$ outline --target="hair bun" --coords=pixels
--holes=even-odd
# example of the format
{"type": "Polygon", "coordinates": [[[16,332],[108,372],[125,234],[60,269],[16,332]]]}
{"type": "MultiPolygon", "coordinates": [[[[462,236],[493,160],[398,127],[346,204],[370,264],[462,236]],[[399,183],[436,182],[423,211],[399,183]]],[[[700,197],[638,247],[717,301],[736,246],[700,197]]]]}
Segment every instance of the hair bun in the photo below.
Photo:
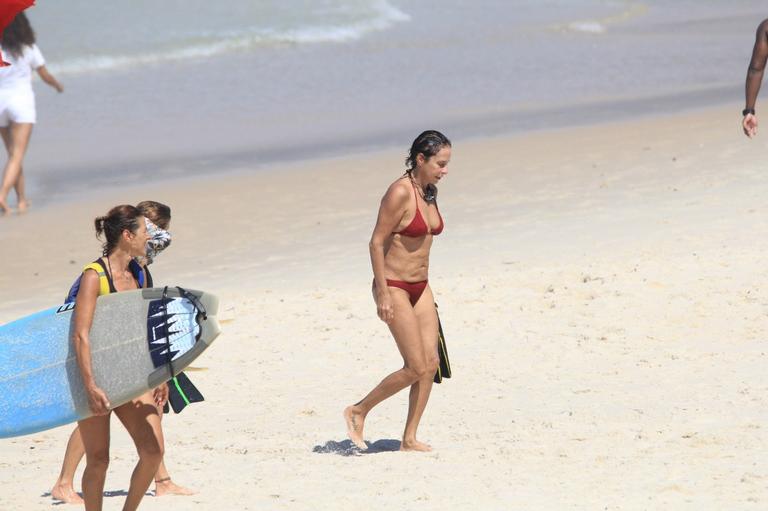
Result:
{"type": "Polygon", "coordinates": [[[96,232],[97,237],[101,237],[100,236],[104,231],[104,223],[108,217],[104,216],[99,216],[101,217],[97,217],[94,221],[94,224],[96,232]]]}

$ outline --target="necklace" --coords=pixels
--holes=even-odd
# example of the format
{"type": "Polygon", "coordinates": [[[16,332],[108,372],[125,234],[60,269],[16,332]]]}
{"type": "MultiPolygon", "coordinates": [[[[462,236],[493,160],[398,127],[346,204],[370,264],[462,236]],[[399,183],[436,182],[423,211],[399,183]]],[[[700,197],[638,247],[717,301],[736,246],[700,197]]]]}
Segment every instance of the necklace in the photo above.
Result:
{"type": "Polygon", "coordinates": [[[109,256],[106,256],[105,258],[107,263],[108,273],[109,271],[109,276],[113,283],[112,285],[114,285],[114,274],[111,268],[111,264],[109,256]]]}
{"type": "Polygon", "coordinates": [[[428,203],[435,202],[437,193],[437,190],[435,186],[431,184],[427,186],[426,190],[422,190],[423,195],[423,199],[428,203]]]}
{"type": "Polygon", "coordinates": [[[417,183],[413,177],[409,175],[409,179],[410,179],[414,187],[418,190],[419,194],[424,201],[428,203],[433,203],[436,199],[437,189],[434,185],[430,184],[423,188],[417,183]]]}

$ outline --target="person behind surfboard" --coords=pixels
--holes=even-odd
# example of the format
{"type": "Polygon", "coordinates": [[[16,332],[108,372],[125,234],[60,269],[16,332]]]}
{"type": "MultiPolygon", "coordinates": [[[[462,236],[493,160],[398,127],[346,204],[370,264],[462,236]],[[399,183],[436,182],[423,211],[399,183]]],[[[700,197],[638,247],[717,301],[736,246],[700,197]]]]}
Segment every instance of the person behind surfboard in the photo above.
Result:
{"type": "MultiPolygon", "coordinates": [[[[147,229],[150,236],[147,246],[147,252],[144,258],[140,258],[146,275],[147,287],[153,287],[153,280],[148,267],[153,262],[155,257],[171,244],[171,235],[169,231],[171,216],[171,210],[169,206],[156,201],[142,201],[136,206],[144,216],[147,222],[147,229]]],[[[177,485],[172,479],[167,469],[163,459],[154,478],[155,486],[154,496],[172,495],[194,495],[196,491],[177,485]]],[[[169,385],[169,392],[178,392],[175,385],[172,389],[169,385]]],[[[160,411],[160,418],[163,418],[162,408],[160,411]]]]}
{"type": "Polygon", "coordinates": [[[374,277],[373,292],[379,318],[387,323],[404,361],[404,366],[386,377],[362,400],[343,410],[349,437],[358,448],[367,449],[363,434],[364,420],[373,407],[406,387],[410,387],[409,407],[400,450],[429,451],[432,447],[416,439],[417,428],[427,403],[439,362],[437,346],[438,338],[438,320],[432,292],[427,280],[430,250],[434,237],[442,232],[444,223],[436,204],[437,182],[448,173],[447,167],[451,157],[451,141],[438,131],[425,131],[414,140],[406,161],[408,169],[402,177],[392,183],[382,199],[369,247],[374,277]]]}
{"type": "MultiPolygon", "coordinates": [[[[141,259],[138,267],[142,269],[144,273],[145,287],[152,287],[152,277],[147,266],[152,263],[155,257],[171,244],[171,235],[168,231],[171,219],[171,210],[169,206],[155,201],[142,201],[136,206],[145,218],[149,239],[145,256],[141,259]]],[[[83,503],[82,498],[74,491],[74,479],[77,468],[85,453],[84,445],[77,426],[68,441],[60,474],[51,491],[52,498],[66,503],[77,504],[83,503]]],[[[164,457],[154,477],[155,485],[154,496],[173,495],[194,495],[195,491],[178,485],[172,480],[164,462],[164,457]]],[[[160,418],[164,417],[161,412],[160,418]]],[[[173,391],[173,387],[168,390],[173,391]]]]}
{"type": "MultiPolygon", "coordinates": [[[[102,511],[103,491],[109,459],[110,419],[112,412],[119,418],[132,438],[140,459],[133,471],[123,510],[132,511],[137,509],[157,470],[164,454],[164,442],[158,408],[164,405],[168,397],[168,386],[164,384],[112,410],[106,394],[96,383],[92,371],[89,334],[100,289],[100,276],[93,268],[84,270],[75,303],[72,341],[81,377],[88,397],[89,407],[94,416],[77,422],[85,448],[86,464],[82,479],[82,489],[86,511],[102,511]]],[[[129,205],[113,207],[107,215],[94,220],[97,237],[104,237],[102,264],[111,282],[110,293],[139,289],[139,284],[129,267],[131,259],[146,256],[146,246],[149,238],[144,217],[136,207],[129,205]]]]}

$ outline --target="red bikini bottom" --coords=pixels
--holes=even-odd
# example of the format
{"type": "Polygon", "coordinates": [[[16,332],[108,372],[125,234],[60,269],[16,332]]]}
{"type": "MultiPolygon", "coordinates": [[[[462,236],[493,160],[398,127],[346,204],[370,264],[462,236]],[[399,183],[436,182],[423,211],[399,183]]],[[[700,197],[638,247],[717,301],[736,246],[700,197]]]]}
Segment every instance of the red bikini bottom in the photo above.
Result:
{"type": "Polygon", "coordinates": [[[408,293],[411,305],[415,306],[425,289],[428,283],[427,280],[416,282],[408,282],[386,279],[387,286],[399,288],[404,290],[408,293]]]}

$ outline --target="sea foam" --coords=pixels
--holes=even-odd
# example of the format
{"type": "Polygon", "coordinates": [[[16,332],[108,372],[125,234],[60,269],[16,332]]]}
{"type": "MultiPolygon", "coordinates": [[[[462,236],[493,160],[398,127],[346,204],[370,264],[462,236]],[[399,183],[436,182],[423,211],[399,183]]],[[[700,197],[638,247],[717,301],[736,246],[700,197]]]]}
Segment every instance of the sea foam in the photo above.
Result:
{"type": "Polygon", "coordinates": [[[349,22],[332,22],[279,29],[259,27],[235,30],[200,32],[182,42],[154,51],[141,51],[131,54],[89,55],[71,59],[65,59],[49,66],[53,72],[61,75],[135,68],[141,66],[193,59],[202,59],[233,52],[250,51],[273,47],[329,43],[344,43],[358,40],[373,32],[386,30],[399,23],[411,21],[410,16],[384,0],[374,0],[371,4],[371,14],[366,18],[349,22]]]}

